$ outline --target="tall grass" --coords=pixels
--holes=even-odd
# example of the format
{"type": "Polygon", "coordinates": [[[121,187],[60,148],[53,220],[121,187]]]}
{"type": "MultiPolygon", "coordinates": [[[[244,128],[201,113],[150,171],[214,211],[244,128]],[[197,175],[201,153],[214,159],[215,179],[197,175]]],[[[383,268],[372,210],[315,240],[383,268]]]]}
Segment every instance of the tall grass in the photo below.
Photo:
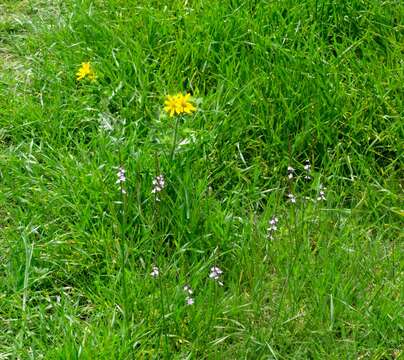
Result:
{"type": "Polygon", "coordinates": [[[0,74],[0,358],[21,359],[153,359],[323,359],[327,358],[398,359],[402,354],[403,312],[402,284],[403,266],[402,226],[403,70],[402,62],[404,6],[398,1],[239,1],[85,0],[16,2],[7,0],[0,5],[0,53],[3,59],[0,74]],[[173,119],[163,110],[166,94],[192,93],[197,112],[173,119]],[[92,62],[97,81],[76,81],[76,73],[82,62],[92,62]],[[152,192],[158,175],[164,175],[165,185],[157,194],[152,192]],[[125,182],[117,183],[118,167],[125,168],[125,182]],[[215,266],[223,272],[219,276],[211,275],[215,266]]]}

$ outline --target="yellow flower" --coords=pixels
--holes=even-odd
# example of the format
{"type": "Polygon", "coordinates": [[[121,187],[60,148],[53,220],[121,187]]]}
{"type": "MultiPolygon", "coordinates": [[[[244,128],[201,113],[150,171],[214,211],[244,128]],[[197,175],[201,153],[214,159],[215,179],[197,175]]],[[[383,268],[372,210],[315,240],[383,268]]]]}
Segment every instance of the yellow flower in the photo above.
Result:
{"type": "Polygon", "coordinates": [[[176,94],[178,95],[168,95],[167,98],[164,103],[165,105],[164,110],[172,117],[175,115],[179,115],[184,113],[189,114],[196,110],[196,108],[190,101],[191,94],[186,94],[185,96],[180,93],[176,94]]]}
{"type": "Polygon", "coordinates": [[[85,78],[87,76],[91,81],[95,80],[95,74],[91,66],[90,62],[83,62],[81,65],[81,66],[76,74],[77,78],[77,80],[81,80],[85,78]]]}
{"type": "Polygon", "coordinates": [[[193,103],[189,102],[191,95],[189,94],[184,95],[186,96],[182,96],[180,93],[178,98],[178,102],[180,110],[184,113],[190,114],[191,112],[196,111],[196,107],[192,105],[192,104],[193,103]]]}
{"type": "Polygon", "coordinates": [[[177,96],[168,95],[166,100],[164,103],[165,105],[164,110],[171,115],[169,116],[172,117],[173,117],[175,113],[180,114],[180,110],[178,104],[177,96]]]}

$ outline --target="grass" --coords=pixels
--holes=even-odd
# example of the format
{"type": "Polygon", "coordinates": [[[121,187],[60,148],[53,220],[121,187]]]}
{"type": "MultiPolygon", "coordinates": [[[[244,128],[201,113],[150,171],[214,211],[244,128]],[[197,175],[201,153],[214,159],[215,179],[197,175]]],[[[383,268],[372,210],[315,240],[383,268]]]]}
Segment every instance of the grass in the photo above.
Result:
{"type": "Polygon", "coordinates": [[[0,180],[0,359],[364,359],[398,359],[402,356],[403,312],[402,180],[403,176],[403,64],[404,6],[398,1],[357,0],[333,2],[316,0],[259,2],[251,0],[206,1],[118,0],[18,1],[4,0],[0,6],[0,180]],[[174,119],[163,113],[165,95],[191,92],[198,110],[194,114],[174,119]],[[97,81],[76,81],[76,73],[82,62],[91,61],[97,81]],[[156,196],[152,193],[154,177],[163,173],[166,187],[156,196]],[[119,167],[126,169],[125,195],[116,182],[119,167]],[[213,265],[221,268],[223,286],[209,277],[213,265]],[[194,305],[186,305],[185,284],[192,286],[194,305]],[[271,240],[267,230],[274,215],[280,220],[271,240]],[[311,164],[310,180],[306,180],[305,160],[311,164]],[[159,266],[159,277],[151,277],[152,267],[159,266]],[[295,168],[293,179],[288,179],[288,166],[295,168]],[[323,184],[326,200],[317,200],[323,184]],[[296,196],[296,204],[289,201],[288,194],[296,196]]]}

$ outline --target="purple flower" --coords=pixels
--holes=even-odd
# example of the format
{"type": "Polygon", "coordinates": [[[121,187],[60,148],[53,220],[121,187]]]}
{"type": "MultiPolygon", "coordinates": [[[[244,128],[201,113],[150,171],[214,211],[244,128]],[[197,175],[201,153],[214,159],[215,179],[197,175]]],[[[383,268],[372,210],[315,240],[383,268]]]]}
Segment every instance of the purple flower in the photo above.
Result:
{"type": "Polygon", "coordinates": [[[187,296],[185,300],[187,305],[190,306],[194,304],[194,298],[187,296]]]}
{"type": "Polygon", "coordinates": [[[123,167],[119,167],[117,174],[118,179],[117,179],[116,183],[119,184],[124,183],[126,180],[125,173],[125,169],[123,167]]]}
{"type": "Polygon", "coordinates": [[[295,169],[293,167],[289,166],[288,166],[287,170],[288,174],[288,179],[290,179],[291,180],[294,176],[295,169]]]}
{"type": "Polygon", "coordinates": [[[152,272],[149,274],[154,278],[155,278],[159,276],[160,272],[159,268],[157,266],[153,266],[152,268],[152,272]]]}
{"type": "Polygon", "coordinates": [[[192,289],[189,285],[185,285],[183,288],[184,292],[185,292],[190,295],[194,294],[193,293],[193,290],[192,289]]]}
{"type": "Polygon", "coordinates": [[[311,179],[310,172],[311,172],[311,168],[310,161],[308,160],[305,161],[304,169],[306,172],[306,176],[305,174],[304,179],[309,180],[311,179]]]}
{"type": "Polygon", "coordinates": [[[325,201],[326,199],[324,190],[327,189],[321,184],[320,183],[319,197],[318,195],[317,201],[325,201]]]}
{"type": "Polygon", "coordinates": [[[269,222],[269,227],[267,228],[268,236],[271,240],[273,239],[273,235],[276,230],[277,232],[278,227],[277,226],[279,220],[278,219],[276,216],[273,216],[269,222]]]}
{"type": "Polygon", "coordinates": [[[191,287],[187,284],[182,288],[187,295],[185,299],[186,304],[189,305],[189,306],[194,304],[194,298],[190,296],[193,294],[193,291],[191,287]]]}
{"type": "Polygon", "coordinates": [[[291,193],[290,193],[287,195],[290,202],[292,203],[296,203],[296,197],[291,193]]]}
{"type": "Polygon", "coordinates": [[[220,280],[220,278],[223,272],[222,271],[219,267],[215,266],[213,266],[209,275],[209,279],[210,278],[216,281],[217,281],[220,286],[223,286],[223,284],[220,280]]]}
{"type": "MultiPolygon", "coordinates": [[[[161,174],[154,178],[152,182],[153,186],[153,188],[151,192],[154,194],[156,194],[160,192],[164,189],[165,185],[165,180],[163,175],[161,174]]],[[[156,195],[156,201],[160,201],[160,200],[156,195]]]]}

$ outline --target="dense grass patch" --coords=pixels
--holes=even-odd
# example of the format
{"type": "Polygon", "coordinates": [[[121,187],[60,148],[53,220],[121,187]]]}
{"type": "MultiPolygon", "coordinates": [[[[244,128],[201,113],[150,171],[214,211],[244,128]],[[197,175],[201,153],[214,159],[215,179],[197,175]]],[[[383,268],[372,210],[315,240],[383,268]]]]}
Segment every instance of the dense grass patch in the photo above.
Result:
{"type": "Polygon", "coordinates": [[[139,1],[6,1],[0,5],[0,54],[4,60],[0,69],[0,358],[91,359],[165,358],[174,359],[318,359],[333,358],[396,359],[402,355],[403,311],[402,181],[403,175],[403,64],[404,6],[398,1],[255,1],[251,0],[139,1]],[[191,93],[197,112],[172,118],[163,110],[166,94],[191,93]],[[83,62],[90,62],[97,80],[77,80],[76,74],[83,62]],[[161,173],[165,182],[162,191],[152,192],[161,173]],[[125,181],[117,182],[120,167],[125,170],[125,181]],[[223,273],[211,271],[216,265],[223,273]],[[190,285],[192,294],[182,288],[190,285]]]}

